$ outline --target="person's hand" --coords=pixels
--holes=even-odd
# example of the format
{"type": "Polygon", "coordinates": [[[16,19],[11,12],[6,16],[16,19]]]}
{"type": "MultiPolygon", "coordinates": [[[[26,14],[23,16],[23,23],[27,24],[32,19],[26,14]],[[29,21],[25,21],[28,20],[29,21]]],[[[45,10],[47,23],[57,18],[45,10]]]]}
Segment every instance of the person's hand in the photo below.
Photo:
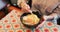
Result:
{"type": "Polygon", "coordinates": [[[21,7],[24,12],[28,12],[32,13],[31,9],[30,11],[30,6],[25,3],[21,3],[21,7]]]}
{"type": "Polygon", "coordinates": [[[43,26],[46,21],[46,20],[50,19],[54,19],[57,15],[58,14],[54,13],[50,15],[49,16],[43,15],[44,21],[45,22],[43,22],[36,27],[36,29],[38,29],[43,26]]]}
{"type": "Polygon", "coordinates": [[[43,22],[36,27],[36,29],[38,29],[42,27],[46,21],[43,22]]]}

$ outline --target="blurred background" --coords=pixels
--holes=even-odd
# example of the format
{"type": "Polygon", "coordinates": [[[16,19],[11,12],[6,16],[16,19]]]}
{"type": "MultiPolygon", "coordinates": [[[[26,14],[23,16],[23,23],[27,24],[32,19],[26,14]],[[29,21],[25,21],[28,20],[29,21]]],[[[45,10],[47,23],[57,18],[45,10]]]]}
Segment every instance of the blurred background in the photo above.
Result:
{"type": "MultiPolygon", "coordinates": [[[[53,13],[57,13],[57,14],[60,14],[60,3],[59,2],[60,2],[60,0],[29,0],[27,4],[31,7],[31,10],[40,10],[41,13],[44,15],[49,15],[53,13]],[[52,12],[52,11],[54,11],[52,12]],[[59,4],[58,3],[59,3],[59,4]]],[[[12,8],[12,7],[10,7],[10,6],[16,7],[15,8],[19,8],[17,4],[17,0],[0,0],[0,19],[1,19],[10,12],[10,9],[8,9],[9,7],[12,8]],[[10,6],[8,4],[10,4],[10,6]]],[[[27,1],[27,0],[26,0],[27,1]]],[[[14,8],[13,8],[14,9],[14,8]]]]}

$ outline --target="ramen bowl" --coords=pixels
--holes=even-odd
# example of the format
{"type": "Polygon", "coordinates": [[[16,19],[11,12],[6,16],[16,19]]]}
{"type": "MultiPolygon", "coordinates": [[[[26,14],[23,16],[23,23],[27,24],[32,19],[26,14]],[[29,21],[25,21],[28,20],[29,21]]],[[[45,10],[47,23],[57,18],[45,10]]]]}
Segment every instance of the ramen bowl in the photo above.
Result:
{"type": "MultiPolygon", "coordinates": [[[[25,27],[32,28],[32,27],[35,28],[40,24],[43,22],[43,18],[42,14],[38,11],[33,12],[35,11],[31,12],[36,15],[39,19],[40,20],[35,22],[39,22],[33,25],[30,25],[23,23],[23,17],[28,15],[32,13],[23,13],[20,18],[21,22],[25,27]]],[[[33,20],[34,20],[34,19],[33,18],[33,20]]]]}

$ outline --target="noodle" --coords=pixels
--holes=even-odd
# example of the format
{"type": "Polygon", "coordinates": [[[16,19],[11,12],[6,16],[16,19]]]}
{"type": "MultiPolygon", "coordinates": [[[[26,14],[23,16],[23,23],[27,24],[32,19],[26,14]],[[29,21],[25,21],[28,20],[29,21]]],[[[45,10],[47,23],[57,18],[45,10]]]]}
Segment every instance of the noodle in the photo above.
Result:
{"type": "Polygon", "coordinates": [[[34,14],[30,14],[28,15],[23,17],[23,23],[30,25],[33,25],[38,23],[40,19],[34,14]]]}

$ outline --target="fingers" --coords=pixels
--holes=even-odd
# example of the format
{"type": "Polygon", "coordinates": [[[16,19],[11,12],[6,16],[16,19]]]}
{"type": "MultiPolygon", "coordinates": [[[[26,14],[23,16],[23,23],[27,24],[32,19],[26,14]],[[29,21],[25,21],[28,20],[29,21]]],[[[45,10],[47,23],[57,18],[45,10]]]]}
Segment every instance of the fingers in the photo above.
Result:
{"type": "Polygon", "coordinates": [[[37,29],[43,26],[46,21],[43,21],[41,24],[36,27],[36,29],[37,29]]]}
{"type": "Polygon", "coordinates": [[[22,2],[21,5],[21,7],[24,12],[28,12],[32,13],[31,9],[30,11],[30,6],[24,2],[22,2]]]}
{"type": "Polygon", "coordinates": [[[26,4],[22,6],[23,11],[32,13],[32,11],[30,9],[29,5],[26,4]]]}

